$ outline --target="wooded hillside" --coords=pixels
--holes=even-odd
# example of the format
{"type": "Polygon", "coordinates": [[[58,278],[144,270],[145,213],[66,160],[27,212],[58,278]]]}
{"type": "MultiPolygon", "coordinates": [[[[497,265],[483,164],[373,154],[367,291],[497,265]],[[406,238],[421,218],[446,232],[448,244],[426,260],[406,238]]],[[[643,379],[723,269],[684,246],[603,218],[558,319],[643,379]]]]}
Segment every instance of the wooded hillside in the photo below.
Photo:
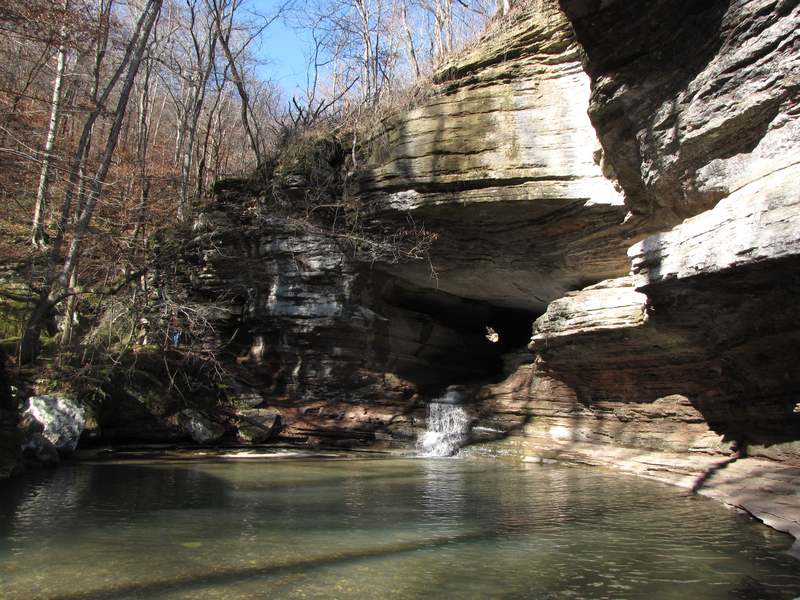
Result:
{"type": "Polygon", "coordinates": [[[43,330],[60,353],[71,346],[76,325],[84,336],[101,322],[100,299],[124,296],[132,314],[150,301],[156,284],[147,278],[154,255],[147,243],[158,230],[173,233],[191,229],[194,211],[220,180],[268,178],[283,155],[298,160],[298,140],[334,137],[349,151],[351,169],[357,168],[356,150],[382,115],[420,94],[421,84],[450,55],[475,37],[501,8],[495,0],[403,0],[321,0],[309,3],[268,3],[235,0],[7,0],[0,9],[0,231],[0,261],[13,272],[22,293],[7,303],[13,318],[4,318],[6,348],[22,364],[39,356],[43,330]],[[288,93],[263,76],[266,65],[280,63],[282,49],[270,34],[291,27],[308,43],[307,88],[288,93]]]}

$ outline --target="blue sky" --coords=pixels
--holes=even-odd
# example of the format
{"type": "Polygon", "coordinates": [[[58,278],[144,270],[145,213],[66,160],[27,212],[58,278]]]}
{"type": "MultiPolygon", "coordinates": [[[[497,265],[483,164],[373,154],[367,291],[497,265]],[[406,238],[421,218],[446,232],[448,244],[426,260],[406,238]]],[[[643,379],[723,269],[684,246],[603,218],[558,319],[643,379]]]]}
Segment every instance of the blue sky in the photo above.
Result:
{"type": "MultiPolygon", "coordinates": [[[[272,23],[263,35],[258,54],[265,63],[261,68],[261,73],[264,78],[279,82],[289,97],[293,94],[298,87],[302,91],[306,86],[306,75],[307,61],[304,55],[305,44],[292,29],[279,19],[272,23]]],[[[274,0],[251,0],[251,4],[257,12],[270,14],[281,2],[274,0]]]]}

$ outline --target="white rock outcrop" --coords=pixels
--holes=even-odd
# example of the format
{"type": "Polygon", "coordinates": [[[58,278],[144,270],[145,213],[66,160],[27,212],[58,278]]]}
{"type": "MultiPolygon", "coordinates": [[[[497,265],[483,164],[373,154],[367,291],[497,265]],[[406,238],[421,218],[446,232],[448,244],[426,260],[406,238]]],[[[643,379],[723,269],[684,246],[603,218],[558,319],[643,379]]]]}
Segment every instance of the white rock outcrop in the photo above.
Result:
{"type": "Polygon", "coordinates": [[[29,407],[27,412],[45,426],[43,435],[50,440],[58,451],[63,454],[68,454],[74,451],[78,443],[86,421],[86,409],[72,400],[54,396],[42,395],[29,398],[29,407]]]}

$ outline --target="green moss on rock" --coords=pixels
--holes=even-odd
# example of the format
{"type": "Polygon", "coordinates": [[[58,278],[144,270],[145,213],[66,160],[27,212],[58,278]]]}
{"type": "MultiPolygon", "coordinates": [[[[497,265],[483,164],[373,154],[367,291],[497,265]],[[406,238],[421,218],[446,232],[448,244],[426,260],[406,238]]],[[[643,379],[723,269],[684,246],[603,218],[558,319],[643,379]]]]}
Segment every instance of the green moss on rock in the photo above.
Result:
{"type": "Polygon", "coordinates": [[[115,378],[115,383],[125,392],[133,397],[144,405],[150,414],[156,417],[163,417],[169,412],[171,399],[167,387],[156,377],[149,372],[136,370],[115,378]]]}

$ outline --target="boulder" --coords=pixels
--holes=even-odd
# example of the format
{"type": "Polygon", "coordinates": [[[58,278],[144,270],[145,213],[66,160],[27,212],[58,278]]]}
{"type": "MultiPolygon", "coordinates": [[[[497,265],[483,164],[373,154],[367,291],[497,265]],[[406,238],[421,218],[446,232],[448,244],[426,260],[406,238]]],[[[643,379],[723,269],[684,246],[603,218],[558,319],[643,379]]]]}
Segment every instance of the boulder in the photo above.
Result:
{"type": "Polygon", "coordinates": [[[34,433],[43,434],[44,430],[44,425],[29,413],[23,414],[18,426],[20,430],[29,436],[34,433]]]}
{"type": "Polygon", "coordinates": [[[51,464],[58,464],[60,460],[59,452],[53,443],[41,433],[32,433],[29,437],[24,449],[25,456],[46,465],[51,464]]]}
{"type": "Polygon", "coordinates": [[[192,409],[185,409],[178,414],[178,420],[180,424],[191,436],[194,441],[200,444],[207,444],[212,443],[220,438],[224,433],[224,428],[220,425],[211,421],[192,409]]]}
{"type": "Polygon", "coordinates": [[[43,435],[52,442],[60,454],[68,454],[75,450],[86,421],[86,408],[66,398],[46,395],[42,396],[34,396],[29,399],[29,407],[26,412],[44,425],[43,435]]]}
{"type": "Polygon", "coordinates": [[[219,386],[233,403],[237,411],[241,411],[255,408],[264,402],[264,397],[256,390],[243,384],[243,383],[233,378],[228,378],[219,386]]]}
{"type": "Polygon", "coordinates": [[[257,444],[265,442],[279,423],[280,414],[274,409],[251,409],[240,412],[240,419],[237,425],[239,439],[243,442],[249,444],[257,444]]]}

